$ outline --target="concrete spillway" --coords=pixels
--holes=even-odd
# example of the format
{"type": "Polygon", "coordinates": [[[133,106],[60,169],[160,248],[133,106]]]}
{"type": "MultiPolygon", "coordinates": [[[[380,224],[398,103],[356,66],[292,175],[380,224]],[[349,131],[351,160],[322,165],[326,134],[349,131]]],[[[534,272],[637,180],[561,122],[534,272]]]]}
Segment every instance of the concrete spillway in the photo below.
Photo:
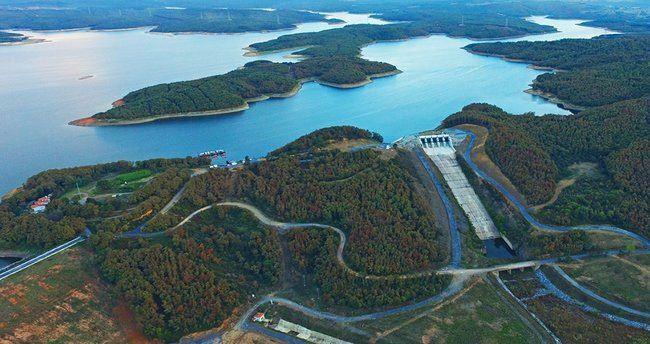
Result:
{"type": "Polygon", "coordinates": [[[468,181],[461,169],[456,159],[455,151],[450,136],[446,135],[427,135],[419,137],[420,145],[439,170],[451,190],[453,195],[468,217],[478,237],[482,240],[492,239],[501,237],[501,236],[482,203],[468,181]]]}

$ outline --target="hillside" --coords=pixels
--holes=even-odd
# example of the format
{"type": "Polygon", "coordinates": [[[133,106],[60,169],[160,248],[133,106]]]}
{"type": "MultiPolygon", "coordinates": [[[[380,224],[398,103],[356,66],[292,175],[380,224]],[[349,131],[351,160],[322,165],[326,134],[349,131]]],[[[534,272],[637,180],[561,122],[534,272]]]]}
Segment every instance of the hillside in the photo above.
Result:
{"type": "Polygon", "coordinates": [[[536,66],[556,69],[560,72],[542,74],[536,78],[532,85],[532,90],[546,97],[556,97],[567,106],[588,107],[605,105],[624,100],[639,98],[650,94],[650,35],[609,35],[586,39],[566,39],[548,42],[505,42],[472,44],[465,47],[470,52],[501,57],[530,63],[536,66]]]}
{"type": "Polygon", "coordinates": [[[564,176],[569,175],[571,165],[583,162],[597,163],[598,170],[588,176],[580,178],[577,183],[565,190],[551,207],[547,207],[539,215],[544,219],[558,224],[611,223],[647,236],[650,220],[648,208],[650,191],[647,184],[639,181],[648,179],[647,170],[639,167],[648,164],[647,154],[650,150],[647,138],[650,134],[650,98],[645,97],[592,108],[575,115],[564,116],[554,115],[537,116],[531,115],[513,116],[494,106],[482,104],[473,104],[444,120],[443,127],[449,127],[466,123],[480,125],[488,128],[490,134],[486,143],[486,152],[531,204],[542,203],[550,198],[558,181],[564,176]]]}

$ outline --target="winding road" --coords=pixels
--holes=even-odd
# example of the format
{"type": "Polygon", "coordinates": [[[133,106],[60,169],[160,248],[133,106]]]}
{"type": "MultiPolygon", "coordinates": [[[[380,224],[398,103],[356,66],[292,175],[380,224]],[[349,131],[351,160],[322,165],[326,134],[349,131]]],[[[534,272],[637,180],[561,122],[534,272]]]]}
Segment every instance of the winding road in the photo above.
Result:
{"type": "Polygon", "coordinates": [[[594,231],[609,232],[624,235],[640,241],[646,247],[650,247],[650,241],[644,237],[640,235],[624,229],[609,225],[589,225],[567,226],[558,226],[541,223],[531,215],[523,204],[501,184],[479,168],[473,161],[471,157],[471,153],[476,137],[474,133],[464,130],[458,130],[469,136],[470,140],[467,148],[462,155],[464,159],[473,171],[483,179],[499,190],[518,210],[525,219],[533,226],[541,230],[554,231],[568,231],[573,230],[594,231]]]}

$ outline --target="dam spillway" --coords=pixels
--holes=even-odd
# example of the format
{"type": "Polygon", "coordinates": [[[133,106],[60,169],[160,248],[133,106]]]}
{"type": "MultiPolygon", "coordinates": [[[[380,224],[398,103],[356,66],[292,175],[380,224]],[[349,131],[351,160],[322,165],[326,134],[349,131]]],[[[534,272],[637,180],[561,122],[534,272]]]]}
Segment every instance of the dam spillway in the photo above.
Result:
{"type": "Polygon", "coordinates": [[[451,190],[453,195],[467,216],[473,227],[478,237],[482,240],[500,238],[501,236],[482,203],[467,179],[459,165],[456,159],[455,149],[450,136],[445,134],[437,135],[424,135],[418,137],[420,145],[429,158],[433,161],[451,190]]]}

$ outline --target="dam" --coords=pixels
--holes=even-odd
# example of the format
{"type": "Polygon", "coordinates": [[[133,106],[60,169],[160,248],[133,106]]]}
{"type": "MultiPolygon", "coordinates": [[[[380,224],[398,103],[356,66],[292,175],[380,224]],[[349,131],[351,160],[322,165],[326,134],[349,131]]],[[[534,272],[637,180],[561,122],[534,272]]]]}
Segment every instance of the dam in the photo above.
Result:
{"type": "Polygon", "coordinates": [[[467,179],[460,167],[456,159],[456,152],[451,137],[445,134],[439,134],[435,135],[422,135],[418,137],[420,145],[429,158],[433,161],[451,190],[453,195],[467,216],[473,227],[477,236],[482,240],[488,240],[502,237],[501,236],[482,203],[467,179]]]}

